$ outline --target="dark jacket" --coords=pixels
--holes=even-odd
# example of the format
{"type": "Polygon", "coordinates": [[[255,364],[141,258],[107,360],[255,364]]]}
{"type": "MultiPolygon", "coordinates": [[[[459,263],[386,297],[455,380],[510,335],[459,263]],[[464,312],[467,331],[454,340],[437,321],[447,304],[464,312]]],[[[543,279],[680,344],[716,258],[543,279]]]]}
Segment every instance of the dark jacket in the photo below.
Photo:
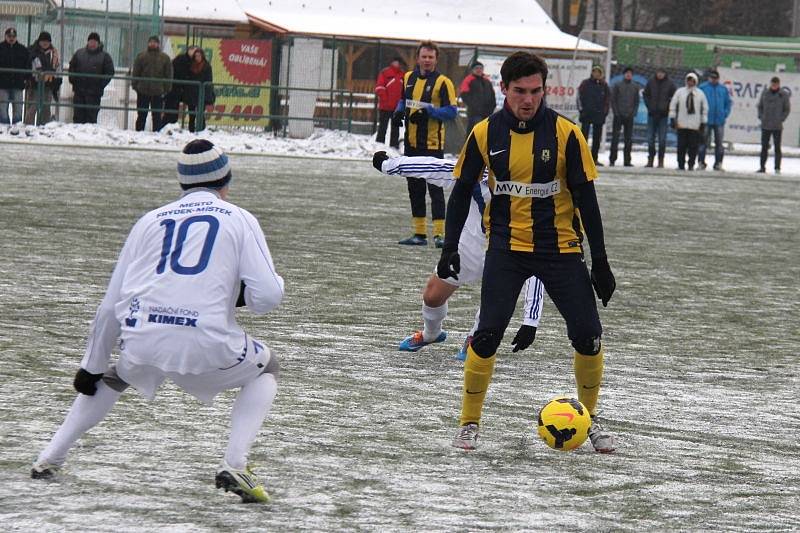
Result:
{"type": "Polygon", "coordinates": [[[624,79],[614,85],[611,92],[611,105],[615,116],[625,119],[629,119],[634,118],[638,110],[640,99],[640,92],[641,88],[639,84],[632,80],[624,79]]]}
{"type": "Polygon", "coordinates": [[[496,105],[496,98],[493,85],[486,76],[479,78],[470,73],[462,82],[460,86],[461,97],[462,101],[466,104],[468,116],[477,116],[482,118],[486,118],[494,112],[496,105]]]}
{"type": "Polygon", "coordinates": [[[168,55],[158,50],[148,50],[141,53],[136,57],[133,68],[132,75],[135,78],[157,78],[164,81],[144,81],[134,80],[131,87],[138,93],[147,96],[160,96],[170,92],[173,73],[172,68],[172,63],[168,55]]]}
{"type": "Polygon", "coordinates": [[[584,80],[579,87],[578,92],[578,106],[580,114],[580,121],[596,124],[601,124],[605,122],[609,110],[610,102],[610,91],[608,85],[604,79],[595,79],[591,77],[584,80]]]}
{"type": "Polygon", "coordinates": [[[674,82],[665,76],[662,80],[658,80],[654,75],[648,81],[643,93],[645,104],[648,110],[648,114],[655,117],[662,118],[669,116],[669,104],[676,90],[674,82]]]}
{"type": "MultiPolygon", "coordinates": [[[[60,64],[60,60],[58,52],[55,48],[51,46],[47,49],[40,47],[38,42],[31,46],[29,50],[32,61],[32,69],[37,71],[43,73],[42,77],[45,83],[45,87],[51,90],[61,85],[61,78],[46,74],[58,71],[60,64]]],[[[30,87],[35,87],[38,81],[35,77],[31,76],[28,81],[30,87]]]]}
{"type": "Polygon", "coordinates": [[[92,52],[87,48],[81,48],[75,53],[70,61],[69,68],[69,73],[103,75],[103,78],[93,77],[70,76],[69,80],[73,87],[74,92],[81,94],[92,95],[102,95],[106,86],[109,84],[114,73],[114,66],[111,56],[107,53],[103,51],[103,46],[101,45],[92,52]]]}
{"type": "MultiPolygon", "coordinates": [[[[205,60],[201,71],[196,73],[189,70],[189,80],[203,82],[213,82],[212,66],[205,60]]],[[[192,107],[197,106],[199,98],[199,86],[186,86],[184,90],[184,101],[187,105],[192,107]]],[[[204,106],[213,104],[215,100],[215,95],[213,86],[209,85],[205,85],[204,90],[204,106]]]]}
{"type": "MultiPolygon", "coordinates": [[[[4,39],[0,44],[0,68],[19,69],[30,70],[32,63],[28,49],[17,41],[13,45],[9,45],[4,39]]],[[[0,89],[23,89],[29,74],[23,73],[0,72],[0,89]]]]}
{"type": "Polygon", "coordinates": [[[790,112],[790,95],[782,88],[775,92],[768,88],[762,94],[759,100],[758,107],[758,117],[761,122],[761,128],[765,130],[783,130],[783,124],[790,112]]]}
{"type": "MultiPolygon", "coordinates": [[[[183,53],[172,59],[173,80],[180,80],[184,81],[189,80],[191,62],[191,58],[187,53],[183,53]]],[[[177,96],[180,101],[185,101],[183,97],[185,89],[189,86],[179,83],[173,83],[171,93],[177,96]]]]}

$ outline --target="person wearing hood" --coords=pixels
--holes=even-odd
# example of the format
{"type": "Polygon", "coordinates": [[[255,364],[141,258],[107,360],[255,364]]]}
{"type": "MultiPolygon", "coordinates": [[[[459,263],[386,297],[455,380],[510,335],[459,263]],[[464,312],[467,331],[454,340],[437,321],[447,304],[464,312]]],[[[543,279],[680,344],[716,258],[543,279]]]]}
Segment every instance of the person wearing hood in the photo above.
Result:
{"type": "Polygon", "coordinates": [[[39,73],[35,76],[31,76],[27,82],[27,86],[25,102],[25,123],[30,125],[37,124],[44,124],[52,120],[51,107],[51,102],[61,86],[61,77],[52,75],[60,69],[60,57],[57,50],[53,46],[50,32],[42,31],[36,42],[31,45],[30,50],[33,70],[39,73]],[[43,81],[43,92],[39,96],[39,80],[43,81]],[[41,110],[37,119],[40,98],[41,98],[41,110]]]}
{"type": "Polygon", "coordinates": [[[769,88],[761,94],[758,105],[758,117],[761,124],[761,152],[759,173],[765,173],[770,141],[771,137],[774,142],[774,167],[776,175],[780,173],[781,161],[781,140],[783,125],[791,110],[789,93],[781,87],[779,78],[775,76],[771,80],[769,88]]]}
{"type": "Polygon", "coordinates": [[[624,166],[629,167],[633,166],[631,160],[632,136],[634,119],[638,111],[640,100],[640,85],[633,80],[633,71],[632,67],[626,67],[623,72],[623,79],[614,85],[611,94],[611,105],[614,113],[612,129],[612,139],[610,149],[610,166],[614,166],[617,156],[619,137],[622,129],[624,141],[623,156],[624,166]]]}
{"type": "Polygon", "coordinates": [[[162,115],[164,111],[164,96],[171,91],[173,73],[171,60],[168,55],[161,51],[159,37],[154,35],[148,39],[147,49],[139,54],[135,60],[132,72],[133,81],[131,86],[137,93],[137,117],[135,127],[136,131],[144,131],[148,111],[152,112],[152,131],[158,131],[162,125],[162,115]]]}
{"type": "Polygon", "coordinates": [[[658,139],[658,168],[664,168],[664,160],[666,145],[666,139],[670,101],[676,91],[676,87],[663,68],[658,68],[655,74],[647,83],[643,93],[644,101],[648,111],[648,160],[647,167],[653,167],[656,154],[656,136],[658,139]]]}
{"type": "Polygon", "coordinates": [[[707,146],[711,144],[711,138],[713,133],[715,145],[715,154],[714,170],[722,170],[722,162],[724,155],[723,139],[725,123],[731,111],[731,98],[727,87],[719,83],[719,72],[713,69],[708,72],[708,80],[698,86],[705,94],[709,106],[707,126],[699,148],[698,160],[699,159],[698,167],[703,171],[706,167],[705,158],[707,146]]]}
{"type": "Polygon", "coordinates": [[[698,78],[695,73],[691,72],[686,75],[685,80],[686,85],[677,90],[670,101],[669,114],[670,126],[677,130],[678,143],[677,152],[678,167],[681,171],[686,169],[686,157],[688,151],[688,169],[693,171],[699,145],[708,119],[708,104],[704,92],[697,87],[698,78]]]}
{"type": "Polygon", "coordinates": [[[385,144],[386,130],[390,128],[390,146],[399,149],[399,135],[400,121],[391,119],[394,111],[403,94],[403,80],[406,65],[403,59],[399,56],[392,59],[389,65],[380,72],[376,80],[375,92],[378,102],[379,118],[376,142],[385,144]]]}
{"type": "Polygon", "coordinates": [[[102,97],[106,87],[110,82],[115,71],[113,61],[110,55],[105,52],[98,33],[94,32],[89,34],[86,47],[82,48],[75,52],[69,63],[69,81],[73,88],[73,123],[96,123],[102,97]],[[88,74],[93,76],[83,76],[88,74]]]}
{"type": "Polygon", "coordinates": [[[591,71],[591,76],[583,81],[578,88],[578,99],[579,119],[584,138],[588,139],[590,127],[592,131],[592,140],[591,151],[595,164],[599,166],[598,155],[601,142],[602,129],[610,107],[610,89],[604,78],[604,70],[598,65],[594,65],[591,71]]]}

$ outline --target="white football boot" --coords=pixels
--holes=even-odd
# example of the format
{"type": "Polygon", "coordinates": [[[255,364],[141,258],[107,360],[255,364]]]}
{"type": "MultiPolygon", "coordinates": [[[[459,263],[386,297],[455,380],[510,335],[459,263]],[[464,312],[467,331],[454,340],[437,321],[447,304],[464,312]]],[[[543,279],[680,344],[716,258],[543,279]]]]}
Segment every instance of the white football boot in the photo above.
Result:
{"type": "Polygon", "coordinates": [[[591,417],[592,423],[588,431],[588,436],[592,445],[597,453],[611,453],[615,451],[615,440],[612,434],[604,429],[599,423],[595,415],[591,417]]]}
{"type": "Polygon", "coordinates": [[[475,450],[477,446],[477,441],[479,429],[478,425],[474,423],[469,423],[460,427],[452,442],[452,446],[466,450],[475,450]]]}

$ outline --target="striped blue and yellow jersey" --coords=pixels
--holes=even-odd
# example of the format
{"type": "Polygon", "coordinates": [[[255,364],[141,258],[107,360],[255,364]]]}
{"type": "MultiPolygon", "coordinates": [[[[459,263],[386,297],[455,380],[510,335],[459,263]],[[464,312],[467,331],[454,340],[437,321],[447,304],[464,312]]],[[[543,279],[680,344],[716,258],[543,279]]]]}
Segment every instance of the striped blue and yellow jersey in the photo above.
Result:
{"type": "Polygon", "coordinates": [[[534,117],[528,121],[520,121],[505,107],[476,125],[466,141],[454,170],[455,178],[467,180],[467,186],[479,180],[485,169],[489,170],[489,187],[492,197],[489,205],[484,214],[484,224],[489,232],[489,248],[549,254],[582,253],[583,232],[579,213],[573,201],[572,188],[597,178],[597,171],[587,144],[579,128],[569,120],[550,109],[543,102],[534,117]]]}
{"type": "Polygon", "coordinates": [[[445,129],[442,121],[431,118],[420,124],[411,123],[408,119],[413,113],[422,108],[438,108],[457,105],[454,85],[450,79],[437,71],[434,71],[423,76],[417,67],[413,70],[405,73],[404,82],[405,115],[406,119],[405,138],[405,146],[420,150],[431,150],[440,151],[444,149],[445,137],[445,129]]]}

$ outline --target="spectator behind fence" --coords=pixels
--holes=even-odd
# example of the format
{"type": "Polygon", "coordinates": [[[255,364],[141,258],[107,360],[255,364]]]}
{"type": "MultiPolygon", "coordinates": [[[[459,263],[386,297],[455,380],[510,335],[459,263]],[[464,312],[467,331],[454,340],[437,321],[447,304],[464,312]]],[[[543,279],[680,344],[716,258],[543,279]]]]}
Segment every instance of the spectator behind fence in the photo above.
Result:
{"type": "Polygon", "coordinates": [[[473,126],[493,113],[496,107],[496,99],[494,87],[488,77],[484,75],[484,65],[479,62],[475,62],[472,67],[470,74],[466,76],[460,85],[459,89],[461,98],[467,107],[468,124],[467,125],[467,134],[471,133],[473,126]]]}
{"type": "Polygon", "coordinates": [[[52,45],[52,39],[50,33],[43,31],[29,49],[32,60],[32,68],[40,74],[30,77],[27,82],[25,105],[25,123],[31,125],[35,124],[42,125],[52,120],[51,107],[52,100],[58,98],[58,92],[62,82],[62,78],[54,75],[60,68],[60,57],[58,52],[52,45]],[[43,81],[41,97],[39,91],[39,80],[43,81]],[[37,118],[40,96],[41,98],[41,112],[37,118]]]}
{"type": "Polygon", "coordinates": [[[725,122],[731,111],[731,98],[727,87],[719,83],[719,73],[713,69],[708,72],[708,80],[698,87],[704,92],[708,103],[708,121],[704,136],[701,139],[701,144],[699,148],[699,160],[698,167],[703,171],[706,167],[705,158],[707,147],[710,143],[713,133],[715,144],[715,155],[714,170],[722,170],[722,162],[724,155],[723,139],[725,122]]]}
{"type": "Polygon", "coordinates": [[[602,129],[610,107],[610,90],[604,78],[604,70],[598,65],[594,65],[591,71],[591,76],[581,83],[578,90],[578,100],[579,118],[583,135],[588,140],[590,127],[592,131],[592,142],[591,151],[595,164],[602,166],[598,161],[598,155],[601,142],[602,129]]]}
{"type": "Polygon", "coordinates": [[[87,46],[78,50],[73,56],[69,65],[69,81],[73,88],[73,123],[96,123],[100,104],[105,88],[109,84],[114,73],[114,66],[111,56],[105,52],[98,33],[93,32],[88,35],[87,46]],[[103,77],[91,76],[82,76],[83,74],[102,75],[103,77]]]}
{"type": "MultiPolygon", "coordinates": [[[[29,74],[22,72],[0,72],[0,124],[14,124],[22,121],[23,103],[23,90],[25,86],[25,81],[29,74]],[[12,108],[12,115],[10,120],[8,110],[10,104],[12,108]]],[[[31,59],[27,48],[17,41],[17,33],[15,27],[6,28],[4,41],[0,45],[0,69],[10,69],[31,70],[31,59]]]]}
{"type": "MultiPolygon", "coordinates": [[[[164,103],[165,112],[162,118],[162,125],[169,123],[175,123],[179,120],[178,111],[181,102],[186,103],[185,92],[188,86],[182,83],[173,83],[170,92],[165,96],[164,103]]],[[[194,52],[198,47],[190,44],[185,53],[180,54],[172,60],[173,76],[173,82],[178,81],[186,81],[190,79],[190,69],[194,52]]]]}
{"type": "Polygon", "coordinates": [[[664,160],[666,145],[666,139],[670,101],[676,90],[675,84],[667,77],[666,72],[663,68],[657,68],[655,75],[647,82],[643,95],[645,104],[648,110],[648,158],[647,167],[653,167],[656,154],[656,135],[658,140],[658,168],[664,168],[664,160]]]}
{"type": "Polygon", "coordinates": [[[395,109],[403,93],[403,78],[406,68],[405,60],[396,56],[385,69],[381,70],[376,80],[375,94],[377,95],[379,115],[376,142],[385,143],[386,133],[387,128],[391,128],[389,145],[399,150],[399,130],[401,121],[392,118],[395,109]]]}
{"type": "Polygon", "coordinates": [[[131,86],[137,93],[137,118],[135,126],[136,131],[143,131],[149,110],[152,114],[152,131],[158,131],[162,125],[161,119],[163,112],[164,95],[170,92],[173,72],[171,59],[160,50],[160,37],[153,35],[148,40],[147,50],[137,56],[134,63],[132,74],[133,78],[148,78],[143,80],[134,79],[131,86]]]}
{"type": "Polygon", "coordinates": [[[758,117],[761,123],[761,152],[759,173],[766,173],[766,163],[768,156],[770,137],[774,140],[774,167],[776,175],[780,173],[781,161],[781,141],[783,124],[790,112],[790,95],[786,90],[781,88],[779,77],[772,77],[769,89],[763,92],[758,103],[758,117]]]}
{"type": "MultiPolygon", "coordinates": [[[[214,87],[210,84],[213,80],[212,68],[206,58],[202,48],[195,48],[192,58],[192,62],[189,69],[189,80],[204,83],[204,101],[202,107],[213,105],[215,98],[214,87]]],[[[196,111],[201,108],[199,103],[200,89],[198,85],[190,85],[185,87],[184,92],[184,96],[189,112],[189,132],[195,132],[196,116],[196,111]]]]}
{"type": "Polygon", "coordinates": [[[687,151],[688,153],[688,169],[693,171],[698,147],[707,121],[708,111],[708,104],[704,92],[697,88],[698,79],[696,74],[689,72],[685,79],[686,86],[677,90],[671,99],[669,117],[671,126],[677,130],[678,143],[677,150],[677,161],[679,170],[685,170],[687,151]]]}
{"type": "Polygon", "coordinates": [[[617,155],[620,130],[623,130],[624,145],[623,150],[624,166],[629,167],[633,166],[631,160],[632,138],[633,122],[638,110],[640,99],[639,95],[641,88],[639,84],[633,80],[633,71],[632,67],[626,67],[623,72],[623,79],[614,85],[611,92],[611,104],[614,114],[612,129],[612,137],[609,160],[610,166],[614,166],[617,155]]]}

